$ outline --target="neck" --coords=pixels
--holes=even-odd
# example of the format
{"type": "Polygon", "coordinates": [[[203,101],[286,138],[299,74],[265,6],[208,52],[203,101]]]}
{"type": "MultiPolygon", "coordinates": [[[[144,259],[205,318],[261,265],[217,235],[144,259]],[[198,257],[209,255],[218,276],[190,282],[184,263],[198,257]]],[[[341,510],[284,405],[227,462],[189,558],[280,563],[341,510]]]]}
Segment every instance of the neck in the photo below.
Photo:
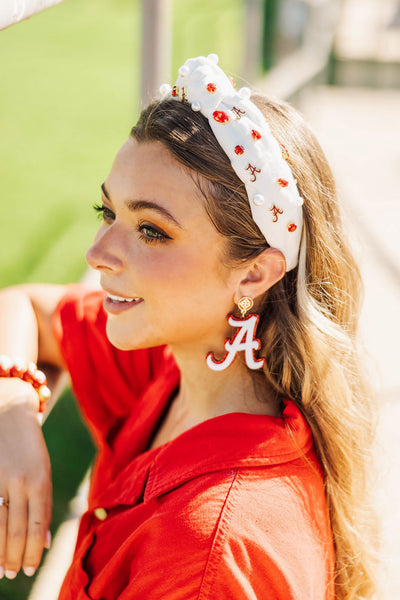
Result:
{"type": "Polygon", "coordinates": [[[240,412],[260,414],[277,414],[277,402],[273,397],[262,372],[251,371],[244,363],[241,353],[229,367],[222,371],[213,371],[207,366],[205,358],[207,353],[204,349],[172,348],[173,353],[181,373],[181,382],[180,389],[175,401],[176,406],[191,419],[197,422],[232,412],[240,412]]]}
{"type": "Polygon", "coordinates": [[[249,370],[239,357],[233,363],[230,367],[223,371],[213,371],[207,366],[205,358],[207,353],[205,349],[194,348],[171,347],[174,356],[181,373],[181,382],[179,391],[170,406],[168,412],[153,438],[151,447],[157,447],[173,439],[187,430],[211,418],[234,412],[241,412],[253,414],[263,414],[278,416],[280,407],[279,400],[272,394],[262,373],[256,373],[249,370]]]}

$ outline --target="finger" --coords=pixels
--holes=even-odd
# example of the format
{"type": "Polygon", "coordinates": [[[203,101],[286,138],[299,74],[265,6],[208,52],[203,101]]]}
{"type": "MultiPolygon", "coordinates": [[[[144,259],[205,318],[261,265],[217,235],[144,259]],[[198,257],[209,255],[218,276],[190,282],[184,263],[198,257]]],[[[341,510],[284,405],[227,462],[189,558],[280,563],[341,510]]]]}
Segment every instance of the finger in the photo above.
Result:
{"type": "Polygon", "coordinates": [[[49,529],[51,510],[51,490],[50,486],[45,486],[30,497],[29,503],[28,522],[28,532],[27,539],[23,561],[23,567],[25,574],[29,576],[33,575],[39,565],[45,545],[47,541],[47,533],[49,529]]]}
{"type": "MultiPolygon", "coordinates": [[[[4,503],[0,507],[0,580],[4,575],[5,558],[6,548],[7,524],[8,520],[8,505],[4,503]]],[[[6,497],[5,495],[1,495],[0,497],[5,499],[6,497]]]]}
{"type": "Polygon", "coordinates": [[[27,516],[27,510],[28,506],[25,488],[22,481],[16,481],[10,488],[9,499],[7,536],[6,549],[5,574],[9,579],[13,579],[20,570],[25,547],[28,521],[27,516]]]}
{"type": "Polygon", "coordinates": [[[49,529],[46,534],[46,539],[45,546],[44,546],[46,549],[50,549],[52,541],[52,537],[51,532],[49,529]]]}

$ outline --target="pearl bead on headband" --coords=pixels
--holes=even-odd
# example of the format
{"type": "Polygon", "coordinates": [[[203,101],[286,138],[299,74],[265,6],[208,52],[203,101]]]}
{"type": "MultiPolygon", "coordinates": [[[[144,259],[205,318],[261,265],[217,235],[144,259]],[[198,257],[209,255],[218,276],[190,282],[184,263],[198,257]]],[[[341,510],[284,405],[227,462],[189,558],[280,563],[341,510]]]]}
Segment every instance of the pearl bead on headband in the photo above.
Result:
{"type": "Polygon", "coordinates": [[[212,53],[207,57],[199,57],[187,60],[179,70],[179,75],[173,88],[164,83],[160,88],[162,99],[173,98],[191,103],[192,110],[201,112],[208,120],[215,137],[230,160],[234,170],[245,185],[253,218],[270,246],[279,249],[285,257],[287,272],[297,266],[303,220],[302,207],[303,201],[299,194],[297,187],[289,166],[286,161],[288,154],[284,146],[280,145],[272,134],[269,126],[261,112],[250,99],[250,90],[245,87],[236,92],[230,80],[218,65],[218,56],[212,53]]]}

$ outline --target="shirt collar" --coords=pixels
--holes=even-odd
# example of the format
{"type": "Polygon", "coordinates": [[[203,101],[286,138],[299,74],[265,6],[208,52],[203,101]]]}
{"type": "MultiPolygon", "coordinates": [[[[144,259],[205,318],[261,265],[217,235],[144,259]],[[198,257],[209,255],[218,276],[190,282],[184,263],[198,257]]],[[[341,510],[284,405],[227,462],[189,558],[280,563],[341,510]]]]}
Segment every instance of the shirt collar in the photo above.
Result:
{"type": "Polygon", "coordinates": [[[293,402],[286,401],[282,417],[275,417],[242,413],[230,413],[207,420],[185,432],[170,442],[161,447],[155,455],[150,468],[145,493],[145,501],[158,496],[194,477],[221,470],[243,467],[253,467],[282,464],[299,458],[307,453],[313,442],[310,430],[299,410],[293,402]]]}
{"type": "Polygon", "coordinates": [[[134,505],[141,497],[147,502],[179,486],[195,477],[218,471],[244,467],[248,468],[283,464],[306,456],[313,443],[312,434],[298,407],[292,401],[284,401],[284,409],[281,417],[276,417],[243,413],[230,413],[207,420],[188,430],[163,446],[143,452],[131,460],[127,465],[115,478],[113,482],[95,502],[107,507],[119,505],[134,505]]]}

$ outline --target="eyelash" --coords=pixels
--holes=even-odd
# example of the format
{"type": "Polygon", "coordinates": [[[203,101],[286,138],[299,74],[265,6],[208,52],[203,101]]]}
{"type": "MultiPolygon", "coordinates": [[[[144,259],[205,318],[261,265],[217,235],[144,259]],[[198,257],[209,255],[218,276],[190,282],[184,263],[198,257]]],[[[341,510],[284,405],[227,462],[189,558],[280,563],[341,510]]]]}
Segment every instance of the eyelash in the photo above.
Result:
{"type": "Polygon", "coordinates": [[[116,218],[115,217],[114,213],[107,207],[103,204],[95,204],[94,203],[93,208],[97,214],[98,218],[104,220],[102,221],[108,222],[112,221],[116,218]]]}
{"type": "MultiPolygon", "coordinates": [[[[168,240],[172,239],[164,233],[152,226],[148,225],[144,223],[140,223],[137,228],[139,234],[139,238],[146,243],[150,244],[159,242],[164,243],[168,240]],[[152,233],[152,235],[146,234],[143,232],[147,231],[152,233]]],[[[107,223],[111,222],[115,220],[115,215],[107,206],[98,204],[94,204],[93,209],[98,213],[98,217],[103,219],[103,221],[107,223]]]]}
{"type": "Polygon", "coordinates": [[[143,223],[138,225],[139,238],[146,243],[150,244],[159,242],[160,243],[164,243],[171,239],[171,238],[157,229],[149,225],[143,223]],[[147,231],[152,233],[153,235],[150,235],[143,232],[147,231]],[[156,238],[154,235],[156,233],[156,238]]]}

